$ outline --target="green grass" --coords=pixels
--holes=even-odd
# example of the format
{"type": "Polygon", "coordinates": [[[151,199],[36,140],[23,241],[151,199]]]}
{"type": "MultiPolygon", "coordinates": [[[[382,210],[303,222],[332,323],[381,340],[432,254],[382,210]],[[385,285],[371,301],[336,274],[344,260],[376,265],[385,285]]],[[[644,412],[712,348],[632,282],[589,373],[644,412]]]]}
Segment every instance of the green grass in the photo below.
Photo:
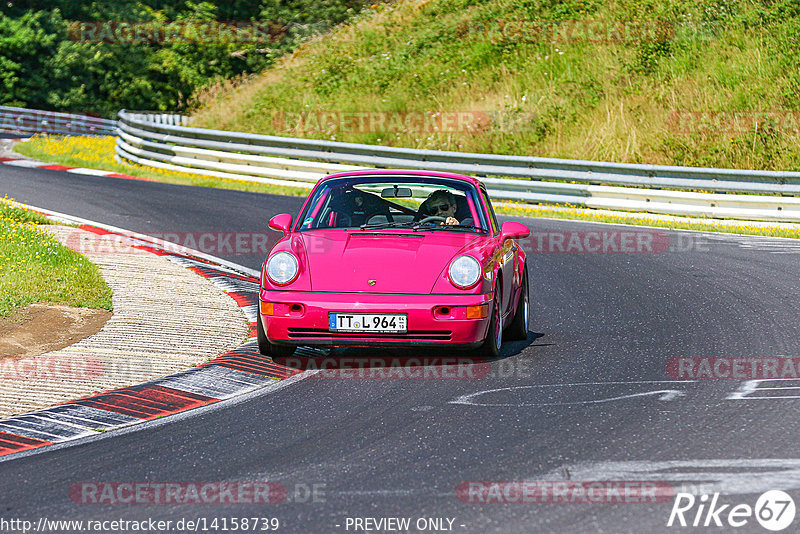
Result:
{"type": "Polygon", "coordinates": [[[236,190],[298,196],[306,196],[310,190],[297,187],[288,187],[272,185],[179,172],[152,167],[125,163],[116,161],[114,149],[115,137],[60,136],[36,135],[28,141],[15,144],[14,150],[25,156],[47,162],[66,166],[90,168],[125,174],[156,181],[175,184],[232,189],[236,190]]]}
{"type": "Polygon", "coordinates": [[[259,76],[216,85],[196,95],[195,125],[209,128],[408,147],[639,163],[800,171],[800,4],[795,0],[452,0],[404,0],[377,7],[320,39],[313,40],[259,76]],[[322,119],[322,112],[380,113],[399,118],[413,112],[450,116],[461,111],[475,111],[481,119],[474,128],[456,126],[446,131],[398,125],[375,128],[322,119]],[[591,40],[575,30],[590,22],[609,29],[627,23],[655,30],[618,39],[591,40]],[[548,24],[563,33],[547,33],[548,24]],[[730,119],[718,124],[720,112],[730,119]]]}
{"type": "Polygon", "coordinates": [[[45,301],[83,307],[112,309],[112,291],[103,279],[97,267],[82,256],[61,245],[55,239],[38,228],[39,224],[47,224],[47,220],[40,215],[15,206],[9,198],[1,198],[0,203],[0,317],[8,317],[17,309],[33,303],[45,301]]]}

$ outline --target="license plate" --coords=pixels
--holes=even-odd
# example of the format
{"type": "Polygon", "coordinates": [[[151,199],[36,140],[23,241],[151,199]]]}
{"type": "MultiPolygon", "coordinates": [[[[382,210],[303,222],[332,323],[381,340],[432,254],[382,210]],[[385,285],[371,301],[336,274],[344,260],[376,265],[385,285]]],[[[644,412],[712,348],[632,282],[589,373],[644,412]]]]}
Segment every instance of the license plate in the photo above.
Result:
{"type": "Polygon", "coordinates": [[[329,315],[329,331],[349,332],[404,333],[407,331],[407,318],[406,314],[369,314],[335,313],[331,312],[329,315]]]}

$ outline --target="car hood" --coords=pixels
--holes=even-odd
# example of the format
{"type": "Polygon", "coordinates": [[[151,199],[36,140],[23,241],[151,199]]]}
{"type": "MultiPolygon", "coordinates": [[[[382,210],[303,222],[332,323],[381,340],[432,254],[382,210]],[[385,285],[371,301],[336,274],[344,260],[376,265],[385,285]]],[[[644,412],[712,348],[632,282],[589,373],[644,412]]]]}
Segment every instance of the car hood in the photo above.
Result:
{"type": "Polygon", "coordinates": [[[402,232],[329,230],[317,232],[302,232],[311,279],[312,291],[357,291],[381,293],[406,293],[429,294],[440,275],[459,251],[481,237],[471,233],[435,231],[402,232]],[[371,286],[369,280],[375,281],[371,286]]]}

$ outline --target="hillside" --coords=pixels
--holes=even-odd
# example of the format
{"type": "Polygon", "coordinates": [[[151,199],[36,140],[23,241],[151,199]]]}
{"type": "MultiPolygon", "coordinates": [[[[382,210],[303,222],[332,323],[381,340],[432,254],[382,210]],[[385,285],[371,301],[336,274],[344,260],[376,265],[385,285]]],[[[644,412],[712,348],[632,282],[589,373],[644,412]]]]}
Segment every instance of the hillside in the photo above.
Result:
{"type": "Polygon", "coordinates": [[[800,170],[800,4],[794,0],[403,0],[392,5],[374,5],[352,22],[308,43],[259,75],[217,85],[197,95],[194,125],[213,128],[410,147],[644,163],[791,170],[800,170]]]}

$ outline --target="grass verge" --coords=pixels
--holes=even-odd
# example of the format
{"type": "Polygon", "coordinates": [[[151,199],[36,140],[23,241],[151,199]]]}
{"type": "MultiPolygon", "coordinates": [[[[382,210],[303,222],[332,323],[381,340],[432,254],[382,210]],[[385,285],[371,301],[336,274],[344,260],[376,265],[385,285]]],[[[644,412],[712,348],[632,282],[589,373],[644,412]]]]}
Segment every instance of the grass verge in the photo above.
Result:
{"type": "Polygon", "coordinates": [[[0,201],[0,318],[7,317],[17,309],[33,303],[45,301],[83,307],[112,309],[112,291],[103,279],[98,268],[83,256],[63,246],[55,239],[37,227],[48,223],[47,218],[14,205],[13,200],[3,197],[0,201]]]}
{"type": "MultiPolygon", "coordinates": [[[[147,178],[162,182],[220,188],[305,197],[308,193],[307,189],[275,186],[235,180],[212,178],[143,166],[120,163],[114,160],[114,137],[95,138],[83,137],[60,137],[37,136],[27,142],[17,144],[14,149],[21,154],[41,160],[63,165],[96,168],[147,178]]],[[[528,205],[505,206],[499,203],[495,208],[499,214],[633,225],[638,226],[648,226],[716,232],[791,238],[800,238],[800,230],[775,226],[727,223],[704,223],[694,222],[689,218],[677,217],[673,220],[659,220],[646,213],[636,213],[616,215],[590,211],[583,208],[528,205]]]]}

